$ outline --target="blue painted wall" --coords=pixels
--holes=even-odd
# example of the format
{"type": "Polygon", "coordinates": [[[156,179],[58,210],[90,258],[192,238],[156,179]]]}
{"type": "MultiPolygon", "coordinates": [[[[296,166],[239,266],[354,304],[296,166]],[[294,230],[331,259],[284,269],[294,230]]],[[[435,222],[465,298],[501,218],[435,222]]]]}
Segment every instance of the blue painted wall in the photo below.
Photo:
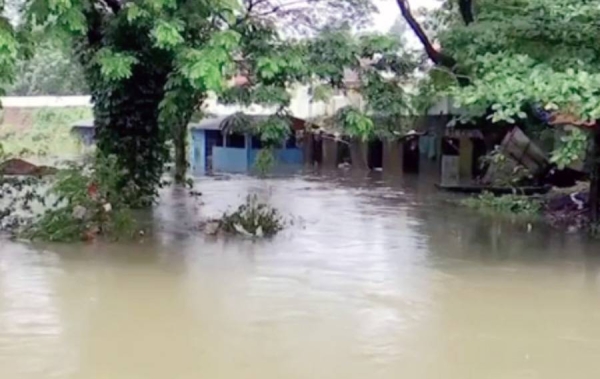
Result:
{"type": "MultiPolygon", "coordinates": [[[[216,172],[221,172],[244,173],[249,171],[253,168],[259,149],[252,149],[250,136],[246,135],[244,148],[239,148],[216,146],[217,139],[222,138],[219,132],[207,130],[193,129],[192,133],[190,153],[190,160],[193,173],[202,174],[207,172],[208,164],[207,160],[211,153],[209,150],[212,150],[212,170],[216,172]]],[[[278,167],[302,167],[304,160],[304,153],[302,149],[297,148],[275,149],[276,159],[276,163],[278,167]]]]}
{"type": "MultiPolygon", "coordinates": [[[[302,166],[304,162],[304,154],[302,149],[294,148],[289,148],[285,149],[275,149],[276,164],[279,166],[302,166]]],[[[249,152],[249,168],[253,167],[257,155],[260,150],[258,149],[251,149],[249,152]]]]}
{"type": "Polygon", "coordinates": [[[238,173],[243,173],[248,171],[247,149],[243,148],[224,148],[215,146],[213,149],[213,161],[212,163],[214,172],[215,171],[238,173]]]}
{"type": "Polygon", "coordinates": [[[191,168],[193,173],[200,173],[202,174],[206,172],[206,145],[205,130],[193,129],[191,133],[190,163],[191,168]]]}

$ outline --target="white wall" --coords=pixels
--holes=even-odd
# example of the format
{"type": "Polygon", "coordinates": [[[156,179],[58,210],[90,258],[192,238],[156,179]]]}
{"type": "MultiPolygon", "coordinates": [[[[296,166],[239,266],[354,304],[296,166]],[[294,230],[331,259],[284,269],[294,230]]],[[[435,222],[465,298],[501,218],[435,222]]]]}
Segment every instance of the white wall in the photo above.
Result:
{"type": "MultiPolygon", "coordinates": [[[[312,102],[308,86],[298,86],[292,90],[292,98],[290,109],[293,115],[299,118],[309,119],[315,117],[335,114],[336,111],[345,106],[352,104],[356,105],[361,100],[356,96],[347,97],[349,96],[339,95],[333,96],[328,103],[320,102],[312,102]]],[[[33,108],[56,107],[73,107],[92,106],[90,96],[25,96],[21,97],[0,97],[3,108],[33,108]]],[[[246,107],[219,104],[214,95],[208,98],[203,106],[208,113],[219,114],[229,114],[241,111],[250,114],[272,114],[277,108],[257,105],[246,107]]],[[[451,113],[455,114],[457,111],[448,99],[445,99],[438,104],[432,107],[428,114],[433,115],[438,115],[451,113]]]]}

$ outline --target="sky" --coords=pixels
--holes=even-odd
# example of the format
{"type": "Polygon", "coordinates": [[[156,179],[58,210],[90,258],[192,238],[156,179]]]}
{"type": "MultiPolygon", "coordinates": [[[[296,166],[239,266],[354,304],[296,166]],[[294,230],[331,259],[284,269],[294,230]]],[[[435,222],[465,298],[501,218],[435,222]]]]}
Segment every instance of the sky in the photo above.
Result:
{"type": "MultiPolygon", "coordinates": [[[[374,29],[380,32],[387,32],[396,18],[400,15],[400,11],[396,2],[396,0],[376,0],[374,1],[380,12],[374,16],[374,29]]],[[[439,4],[439,0],[409,0],[410,5],[413,10],[421,7],[434,8],[439,4]]]]}

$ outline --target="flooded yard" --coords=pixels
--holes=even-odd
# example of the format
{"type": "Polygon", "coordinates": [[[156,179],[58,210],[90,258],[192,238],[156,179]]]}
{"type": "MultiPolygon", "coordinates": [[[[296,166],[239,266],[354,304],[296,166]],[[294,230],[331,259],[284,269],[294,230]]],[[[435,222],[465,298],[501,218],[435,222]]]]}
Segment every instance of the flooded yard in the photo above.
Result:
{"type": "Polygon", "coordinates": [[[199,179],[196,188],[204,194],[198,199],[189,198],[182,189],[164,189],[160,206],[152,214],[155,235],[139,243],[34,246],[0,240],[0,378],[22,379],[73,378],[94,379],[241,379],[336,379],[421,378],[425,379],[590,378],[600,373],[600,244],[580,236],[568,235],[537,225],[529,232],[526,225],[480,216],[451,204],[426,181],[401,180],[391,181],[378,177],[322,175],[261,180],[240,176],[199,179]],[[268,199],[293,223],[275,239],[257,242],[210,237],[193,231],[200,217],[216,216],[242,202],[249,192],[268,199]]]}

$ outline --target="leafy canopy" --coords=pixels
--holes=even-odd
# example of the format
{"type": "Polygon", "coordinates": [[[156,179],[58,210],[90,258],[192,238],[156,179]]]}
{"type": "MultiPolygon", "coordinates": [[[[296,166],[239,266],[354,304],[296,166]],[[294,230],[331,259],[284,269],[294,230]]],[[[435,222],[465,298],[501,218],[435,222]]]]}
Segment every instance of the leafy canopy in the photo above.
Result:
{"type": "Polygon", "coordinates": [[[494,122],[514,123],[525,118],[532,107],[567,112],[587,120],[600,119],[600,48],[596,42],[600,34],[596,25],[600,12],[597,0],[481,0],[476,2],[466,1],[461,3],[471,3],[474,21],[466,23],[469,19],[460,16],[459,6],[454,1],[446,1],[444,7],[433,15],[443,27],[435,35],[446,54],[450,55],[456,62],[455,72],[468,80],[461,83],[457,80],[449,87],[449,93],[468,111],[466,118],[486,116],[494,122]]]}

